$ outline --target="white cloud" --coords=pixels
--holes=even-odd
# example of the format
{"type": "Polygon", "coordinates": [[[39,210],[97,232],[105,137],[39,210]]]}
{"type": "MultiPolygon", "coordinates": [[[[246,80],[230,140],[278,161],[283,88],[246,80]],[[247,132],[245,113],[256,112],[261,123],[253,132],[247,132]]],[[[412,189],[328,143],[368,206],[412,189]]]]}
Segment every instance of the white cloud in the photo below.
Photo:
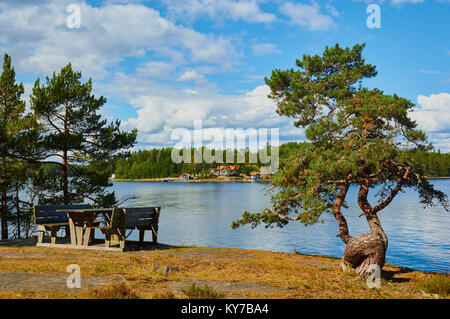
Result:
{"type": "Polygon", "coordinates": [[[206,78],[201,74],[194,70],[190,70],[183,73],[183,74],[178,77],[178,81],[183,81],[181,82],[188,81],[194,81],[197,83],[203,83],[207,82],[206,78]]]}
{"type": "Polygon", "coordinates": [[[318,4],[314,2],[310,5],[306,4],[287,2],[280,6],[280,12],[290,18],[291,22],[300,26],[305,27],[312,31],[325,30],[331,29],[334,25],[334,21],[330,16],[323,14],[319,12],[320,8],[318,4]]]}
{"type": "Polygon", "coordinates": [[[429,139],[433,144],[436,150],[440,149],[442,153],[443,152],[450,152],[450,133],[429,133],[427,134],[429,139]]]}
{"type": "Polygon", "coordinates": [[[420,3],[425,1],[423,0],[391,0],[391,3],[395,5],[396,4],[413,3],[413,4],[416,3],[420,3]]]}
{"type": "MultiPolygon", "coordinates": [[[[424,2],[424,0],[390,0],[390,2],[389,3],[393,5],[398,5],[410,3],[415,4],[424,2]]],[[[383,4],[387,1],[385,0],[352,0],[356,2],[375,3],[383,4]]],[[[450,1],[450,0],[437,0],[440,2],[450,1]]]]}
{"type": "MultiPolygon", "coordinates": [[[[204,129],[219,128],[256,128],[265,128],[280,127],[280,136],[293,134],[289,118],[281,117],[275,112],[276,106],[274,102],[268,98],[269,88],[264,85],[256,87],[252,90],[240,95],[221,95],[208,91],[187,89],[179,90],[156,87],[146,90],[147,86],[153,86],[152,82],[144,82],[137,80],[137,88],[134,83],[129,83],[129,87],[122,87],[122,91],[118,91],[118,94],[127,91],[127,94],[135,94],[134,98],[129,99],[130,103],[136,110],[136,115],[121,123],[125,129],[138,128],[138,141],[143,144],[151,143],[161,145],[171,145],[170,134],[174,129],[179,128],[193,129],[195,120],[202,120],[204,129]]],[[[121,75],[115,85],[120,87],[124,81],[128,83],[126,75],[121,75]]],[[[302,133],[297,129],[296,134],[302,133]]]]}
{"type": "Polygon", "coordinates": [[[236,1],[230,0],[162,0],[171,16],[181,21],[187,21],[192,22],[204,16],[205,16],[214,21],[220,21],[224,19],[230,19],[234,21],[241,20],[250,23],[270,23],[275,21],[276,19],[275,15],[262,11],[259,6],[257,0],[240,0],[236,1]]]}
{"type": "Polygon", "coordinates": [[[332,16],[336,17],[340,16],[340,14],[338,10],[333,6],[331,4],[327,3],[328,4],[325,4],[326,9],[329,11],[332,16]]]}
{"type": "Polygon", "coordinates": [[[192,29],[178,25],[161,17],[158,11],[140,4],[119,5],[110,4],[99,7],[92,7],[84,2],[80,3],[81,11],[81,29],[69,29],[66,25],[66,20],[69,14],[65,11],[70,0],[61,1],[51,0],[37,5],[33,0],[19,6],[14,1],[1,4],[0,19],[0,50],[5,50],[17,60],[16,66],[17,72],[38,72],[46,74],[53,70],[57,70],[70,61],[87,76],[106,77],[108,69],[116,65],[128,57],[143,57],[149,52],[162,56],[172,57],[176,63],[189,62],[199,63],[200,62],[218,64],[224,67],[231,67],[238,55],[230,40],[224,37],[197,32],[192,29]]]}
{"type": "Polygon", "coordinates": [[[432,94],[429,96],[419,95],[417,99],[418,103],[421,107],[420,109],[416,108],[411,114],[411,117],[418,122],[420,128],[424,130],[429,132],[450,131],[450,94],[446,93],[441,93],[437,94],[432,94]]]}
{"type": "Polygon", "coordinates": [[[252,45],[252,47],[253,53],[258,56],[260,56],[272,54],[280,54],[281,52],[275,44],[271,43],[256,43],[252,45]]]}
{"type": "Polygon", "coordinates": [[[140,75],[144,76],[148,76],[158,78],[168,78],[170,77],[170,73],[174,71],[176,69],[176,65],[173,63],[169,63],[161,61],[148,61],[139,66],[136,70],[140,75]]]}

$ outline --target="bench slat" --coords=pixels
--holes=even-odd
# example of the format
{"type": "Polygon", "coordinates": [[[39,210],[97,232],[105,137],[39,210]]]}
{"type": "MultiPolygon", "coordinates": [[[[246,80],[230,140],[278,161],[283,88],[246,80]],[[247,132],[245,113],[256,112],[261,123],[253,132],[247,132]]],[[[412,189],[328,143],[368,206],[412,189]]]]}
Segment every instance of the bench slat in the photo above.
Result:
{"type": "Polygon", "coordinates": [[[153,223],[155,218],[155,214],[158,214],[160,207],[140,207],[138,208],[125,208],[126,223],[126,227],[130,227],[149,226],[153,223]]]}
{"type": "Polygon", "coordinates": [[[42,205],[34,206],[34,219],[36,225],[46,225],[62,223],[67,223],[68,225],[68,220],[67,213],[63,211],[58,211],[56,210],[71,209],[84,209],[91,208],[91,205],[87,204],[76,204],[74,205],[42,205]]]}

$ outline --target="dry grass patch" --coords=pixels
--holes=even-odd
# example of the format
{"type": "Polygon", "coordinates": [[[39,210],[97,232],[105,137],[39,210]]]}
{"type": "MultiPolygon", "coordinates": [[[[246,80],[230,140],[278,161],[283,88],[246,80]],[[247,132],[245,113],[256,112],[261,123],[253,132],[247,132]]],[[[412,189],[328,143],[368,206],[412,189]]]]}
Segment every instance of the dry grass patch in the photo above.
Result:
{"type": "Polygon", "coordinates": [[[416,285],[416,288],[421,291],[423,291],[429,294],[436,294],[443,297],[449,297],[450,293],[450,277],[448,273],[443,273],[441,274],[431,274],[422,279],[420,279],[416,285]]]}
{"type": "Polygon", "coordinates": [[[87,297],[91,298],[102,299],[138,299],[137,293],[127,283],[123,282],[122,283],[105,285],[98,287],[90,288],[84,293],[87,297]]]}
{"type": "Polygon", "coordinates": [[[219,299],[224,298],[225,294],[216,290],[209,286],[207,284],[203,286],[193,283],[192,285],[187,288],[182,288],[183,293],[186,294],[187,297],[191,299],[219,299]]]}
{"type": "MultiPolygon", "coordinates": [[[[16,272],[66,274],[67,265],[74,263],[79,265],[82,275],[98,277],[119,275],[126,280],[126,284],[108,285],[88,289],[79,294],[53,294],[49,292],[0,292],[0,298],[50,298],[54,297],[75,298],[80,296],[84,298],[189,298],[188,294],[181,292],[173,293],[170,285],[176,282],[202,281],[212,287],[212,283],[222,282],[266,285],[277,288],[266,292],[260,291],[233,291],[233,295],[242,297],[279,298],[433,298],[431,294],[436,293],[445,298],[449,298],[449,274],[430,274],[390,265],[383,267],[381,289],[369,289],[364,279],[359,278],[354,272],[343,273],[339,265],[339,259],[329,257],[220,248],[179,248],[147,252],[127,252],[123,253],[56,249],[37,247],[1,247],[0,251],[8,251],[4,255],[18,253],[13,259],[0,256],[0,272],[16,272]],[[157,271],[164,268],[177,270],[175,271],[157,271]]],[[[192,294],[201,290],[192,288],[192,294]]]]}

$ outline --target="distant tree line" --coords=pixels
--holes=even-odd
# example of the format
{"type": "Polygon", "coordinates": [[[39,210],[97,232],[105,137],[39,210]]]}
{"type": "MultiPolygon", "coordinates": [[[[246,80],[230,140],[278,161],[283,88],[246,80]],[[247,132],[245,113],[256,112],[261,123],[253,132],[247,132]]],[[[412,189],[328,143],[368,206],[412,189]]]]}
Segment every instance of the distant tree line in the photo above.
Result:
{"type": "MultiPolygon", "coordinates": [[[[219,165],[239,165],[241,174],[247,175],[253,171],[258,171],[261,166],[268,166],[258,161],[255,163],[247,163],[251,152],[247,149],[245,152],[245,163],[238,163],[236,155],[238,151],[234,150],[235,155],[232,163],[226,163],[226,151],[223,152],[223,163],[206,163],[203,159],[202,163],[174,163],[171,158],[172,148],[156,148],[148,150],[141,150],[133,153],[127,157],[116,157],[110,161],[112,170],[116,179],[139,179],[152,178],[175,177],[179,176],[184,173],[192,174],[202,178],[212,177],[210,173],[210,168],[215,168],[219,165]]],[[[431,177],[441,177],[450,176],[450,154],[437,152],[409,152],[411,157],[416,161],[420,174],[431,177]]],[[[288,160],[303,150],[309,145],[305,142],[291,142],[280,145],[279,149],[280,166],[286,165],[288,160]]],[[[190,151],[192,156],[195,150],[191,147],[190,151]]]]}
{"type": "Polygon", "coordinates": [[[436,152],[421,152],[411,153],[411,157],[414,158],[419,174],[430,177],[450,177],[450,153],[442,153],[440,151],[436,152]]]}
{"type": "MultiPolygon", "coordinates": [[[[210,173],[210,168],[215,168],[219,165],[239,165],[241,173],[248,174],[253,171],[257,171],[263,165],[268,165],[262,163],[257,153],[253,153],[248,149],[239,151],[233,150],[223,151],[223,158],[222,162],[207,163],[203,158],[201,163],[194,163],[195,152],[203,154],[204,148],[201,149],[179,150],[180,154],[187,151],[191,153],[191,159],[190,163],[181,162],[176,164],[172,159],[172,154],[173,148],[165,148],[159,149],[155,148],[150,150],[141,150],[131,154],[127,157],[116,157],[111,162],[116,179],[137,179],[150,178],[173,177],[179,176],[183,173],[188,173],[203,178],[212,177],[210,173]],[[227,152],[233,152],[233,161],[227,161],[227,152]],[[257,158],[255,163],[249,163],[249,159],[253,157],[257,158]],[[240,163],[239,156],[241,156],[245,159],[244,163],[240,163]]],[[[216,150],[211,150],[211,153],[214,157],[216,150]]],[[[269,146],[268,155],[272,151],[269,146]]]]}

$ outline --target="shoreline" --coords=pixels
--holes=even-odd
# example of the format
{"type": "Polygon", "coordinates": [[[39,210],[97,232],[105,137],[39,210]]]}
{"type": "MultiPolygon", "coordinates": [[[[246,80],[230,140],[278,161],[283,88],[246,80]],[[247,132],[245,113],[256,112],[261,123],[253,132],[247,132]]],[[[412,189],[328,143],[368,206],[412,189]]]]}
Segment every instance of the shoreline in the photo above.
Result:
{"type": "Polygon", "coordinates": [[[244,180],[246,179],[241,180],[233,179],[229,180],[225,179],[193,179],[188,181],[177,178],[157,178],[135,179],[111,179],[108,180],[115,182],[153,182],[176,183],[269,183],[271,180],[244,180]]]}
{"type": "MultiPolygon", "coordinates": [[[[169,177],[163,178],[154,178],[132,179],[118,179],[114,178],[114,179],[110,178],[109,180],[115,182],[164,182],[187,183],[256,183],[270,183],[271,181],[270,179],[260,180],[244,180],[246,179],[241,180],[235,179],[194,179],[186,181],[179,178],[169,177]]],[[[450,179],[450,176],[434,177],[424,177],[428,180],[450,179]]]]}

